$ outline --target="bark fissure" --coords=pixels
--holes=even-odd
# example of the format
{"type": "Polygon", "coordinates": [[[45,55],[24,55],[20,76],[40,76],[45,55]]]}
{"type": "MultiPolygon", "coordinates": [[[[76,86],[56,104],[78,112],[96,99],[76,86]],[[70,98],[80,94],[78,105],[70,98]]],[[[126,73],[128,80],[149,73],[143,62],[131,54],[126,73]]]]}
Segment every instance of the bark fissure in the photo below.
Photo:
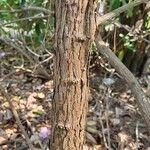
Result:
{"type": "Polygon", "coordinates": [[[96,29],[95,16],[94,11],[93,0],[71,0],[73,1],[66,0],[62,1],[56,0],[55,6],[56,10],[56,26],[55,31],[57,32],[55,35],[55,49],[58,49],[55,51],[54,72],[54,78],[55,90],[53,104],[53,112],[54,110],[52,136],[54,137],[51,141],[51,150],[82,150],[84,139],[84,132],[88,100],[87,97],[87,84],[88,54],[88,50],[95,33],[94,29],[96,29]]]}

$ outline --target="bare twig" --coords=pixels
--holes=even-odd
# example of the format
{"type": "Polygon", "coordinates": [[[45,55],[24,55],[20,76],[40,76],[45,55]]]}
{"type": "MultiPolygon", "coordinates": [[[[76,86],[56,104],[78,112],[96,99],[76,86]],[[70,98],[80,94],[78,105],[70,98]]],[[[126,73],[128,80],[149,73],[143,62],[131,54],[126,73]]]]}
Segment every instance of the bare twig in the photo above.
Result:
{"type": "Polygon", "coordinates": [[[97,19],[97,26],[104,23],[109,20],[120,15],[122,13],[128,10],[129,8],[134,7],[143,3],[145,3],[149,1],[150,0],[138,0],[131,2],[113,11],[102,16],[98,16],[97,19]]]}
{"type": "Polygon", "coordinates": [[[46,15],[44,16],[35,16],[27,17],[15,20],[10,22],[2,23],[1,22],[0,27],[10,24],[17,22],[28,20],[44,19],[47,18],[51,15],[46,15]]]}
{"type": "Polygon", "coordinates": [[[108,146],[105,134],[105,131],[102,119],[102,112],[100,112],[99,121],[101,125],[102,131],[102,135],[104,143],[106,148],[109,148],[109,146],[108,146]]]}
{"type": "Polygon", "coordinates": [[[44,63],[49,61],[53,59],[54,56],[52,55],[50,56],[46,59],[41,62],[34,67],[37,68],[38,66],[43,64],[44,63]]]}
{"type": "Polygon", "coordinates": [[[132,27],[126,26],[128,25],[123,25],[119,22],[114,22],[113,24],[120,28],[122,28],[129,32],[130,33],[135,37],[139,37],[135,39],[136,38],[134,38],[137,42],[139,39],[144,41],[149,44],[150,44],[150,41],[146,39],[147,33],[144,34],[146,35],[138,35],[137,31],[136,33],[136,30],[134,34],[131,28],[132,27]]]}
{"type": "MultiPolygon", "coordinates": [[[[35,132],[33,130],[31,126],[31,124],[28,120],[27,118],[26,121],[33,135],[35,136],[35,132]]],[[[43,147],[44,147],[39,139],[37,139],[38,144],[39,143],[41,150],[45,150],[44,149],[43,147]]]]}
{"type": "Polygon", "coordinates": [[[8,78],[14,75],[16,71],[17,70],[12,70],[10,73],[4,76],[2,77],[4,78],[0,78],[0,82],[3,81],[8,78]]]}
{"type": "Polygon", "coordinates": [[[148,11],[150,8],[150,2],[148,2],[145,9],[146,10],[148,11]]]}
{"type": "MultiPolygon", "coordinates": [[[[32,55],[27,51],[25,46],[19,41],[12,40],[8,38],[4,37],[0,37],[1,42],[2,41],[9,46],[13,47],[14,48],[23,54],[32,64],[32,65],[36,66],[34,65],[39,64],[38,60],[36,59],[38,58],[32,55]]],[[[39,65],[36,71],[37,74],[40,75],[45,78],[48,79],[50,78],[50,76],[46,70],[42,65],[39,65]]]]}
{"type": "Polygon", "coordinates": [[[109,86],[106,96],[106,116],[105,114],[107,128],[107,136],[108,146],[108,150],[109,150],[113,149],[111,147],[110,132],[109,121],[109,113],[108,115],[109,107],[109,99],[111,91],[110,87],[109,86]]]}
{"type": "Polygon", "coordinates": [[[19,116],[16,110],[15,109],[15,108],[11,100],[11,98],[8,93],[7,94],[5,90],[0,84],[0,91],[2,94],[3,95],[4,95],[9,104],[13,114],[16,120],[17,124],[19,127],[22,133],[23,134],[28,145],[31,150],[35,150],[28,136],[28,135],[25,130],[22,124],[21,123],[19,116]]]}
{"type": "Polygon", "coordinates": [[[139,110],[141,113],[141,114],[145,120],[145,123],[146,121],[148,128],[149,133],[150,131],[150,103],[144,93],[140,85],[134,76],[128,69],[117,57],[106,45],[101,39],[101,37],[97,37],[96,39],[96,43],[99,53],[106,57],[106,58],[110,63],[123,78],[124,78],[131,89],[132,92],[135,97],[136,102],[138,106],[139,110]]]}
{"type": "Polygon", "coordinates": [[[47,14],[54,14],[54,12],[53,11],[49,11],[49,10],[41,7],[33,6],[26,6],[28,7],[23,7],[20,9],[4,10],[0,10],[0,13],[8,13],[6,12],[12,13],[16,13],[24,11],[38,11],[43,12],[47,14]]]}
{"type": "Polygon", "coordinates": [[[136,150],[138,150],[139,144],[139,122],[137,120],[136,127],[136,150]]]}
{"type": "Polygon", "coordinates": [[[28,60],[32,63],[34,63],[33,59],[24,51],[25,50],[21,48],[23,47],[19,47],[15,41],[10,39],[11,38],[8,38],[0,36],[0,40],[2,41],[9,46],[14,48],[20,52],[28,59],[30,59],[28,60]]]}

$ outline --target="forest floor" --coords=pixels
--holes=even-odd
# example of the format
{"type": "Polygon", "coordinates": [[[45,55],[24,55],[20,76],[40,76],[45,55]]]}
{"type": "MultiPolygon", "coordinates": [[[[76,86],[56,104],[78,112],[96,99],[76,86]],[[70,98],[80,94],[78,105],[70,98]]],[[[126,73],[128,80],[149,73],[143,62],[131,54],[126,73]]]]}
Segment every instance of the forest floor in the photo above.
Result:
{"type": "MultiPolygon", "coordinates": [[[[140,115],[138,108],[132,95],[130,89],[126,84],[124,80],[115,72],[115,70],[108,66],[104,66],[101,59],[97,58],[93,66],[90,66],[89,83],[90,81],[89,94],[89,109],[87,117],[86,134],[86,143],[83,150],[105,150],[109,149],[114,150],[150,150],[150,138],[148,135],[146,125],[141,116],[140,115]]],[[[53,80],[47,81],[33,75],[31,70],[24,67],[13,67],[15,60],[14,58],[10,64],[10,61],[2,62],[0,68],[1,72],[0,77],[0,84],[7,89],[7,93],[11,96],[11,101],[13,104],[19,115],[21,122],[34,146],[40,149],[40,145],[48,150],[47,146],[49,140],[48,138],[51,133],[51,119],[53,114],[50,111],[52,107],[53,87],[53,80]]],[[[0,150],[27,150],[28,146],[21,131],[16,122],[11,109],[9,105],[8,101],[5,96],[0,95],[0,150]]],[[[142,77],[138,78],[138,79],[143,88],[146,93],[147,90],[147,85],[146,80],[142,77]]]]}

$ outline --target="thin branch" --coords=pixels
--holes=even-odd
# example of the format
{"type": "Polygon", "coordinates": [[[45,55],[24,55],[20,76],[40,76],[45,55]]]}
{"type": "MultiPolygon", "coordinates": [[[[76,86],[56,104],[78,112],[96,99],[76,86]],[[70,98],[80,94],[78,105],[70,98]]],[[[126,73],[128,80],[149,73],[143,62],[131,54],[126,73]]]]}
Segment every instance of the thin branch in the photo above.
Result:
{"type": "MultiPolygon", "coordinates": [[[[26,119],[27,124],[31,131],[34,136],[36,136],[34,131],[32,127],[30,121],[29,123],[28,119],[26,119]]],[[[40,139],[37,139],[38,144],[39,143],[41,150],[45,150],[44,147],[45,146],[41,143],[40,139]]]]}
{"type": "Polygon", "coordinates": [[[43,16],[35,16],[27,17],[15,20],[10,22],[2,23],[1,22],[0,27],[10,24],[17,22],[28,20],[30,21],[30,20],[43,19],[47,18],[51,15],[47,15],[43,16]]]}
{"type": "Polygon", "coordinates": [[[145,95],[140,85],[134,76],[128,69],[118,58],[106,45],[101,39],[101,37],[97,37],[95,43],[96,41],[96,43],[99,53],[106,57],[106,58],[119,74],[124,78],[131,89],[132,92],[135,97],[135,100],[138,106],[139,110],[141,113],[141,114],[145,120],[145,123],[146,121],[148,128],[149,133],[150,131],[150,103],[146,96],[145,95]]]}
{"type": "Polygon", "coordinates": [[[2,95],[4,95],[4,96],[8,102],[12,111],[13,114],[16,120],[17,124],[19,127],[22,133],[23,134],[28,145],[31,150],[35,150],[35,149],[32,144],[28,136],[28,135],[25,130],[22,124],[18,114],[17,111],[16,111],[14,106],[11,100],[11,98],[8,93],[7,94],[5,90],[0,84],[0,93],[1,91],[2,95]]]}
{"type": "Polygon", "coordinates": [[[110,147],[108,146],[105,134],[105,130],[104,125],[102,118],[102,112],[100,111],[99,121],[102,129],[102,135],[104,144],[107,149],[110,147]]]}
{"type": "Polygon", "coordinates": [[[0,13],[16,13],[24,11],[38,11],[43,12],[47,14],[54,14],[54,12],[53,11],[49,11],[49,10],[41,7],[31,6],[26,6],[28,7],[23,7],[20,9],[4,10],[0,10],[0,13]]]}
{"type": "Polygon", "coordinates": [[[138,150],[139,146],[139,121],[137,121],[136,126],[136,132],[135,130],[136,138],[136,150],[138,150]]]}
{"type": "Polygon", "coordinates": [[[135,31],[135,33],[134,34],[132,30],[131,27],[128,26],[126,25],[123,25],[120,22],[114,22],[113,24],[116,25],[117,27],[125,29],[127,31],[132,34],[134,37],[138,37],[138,38],[136,38],[136,39],[134,38],[137,42],[139,39],[145,41],[146,43],[150,44],[150,41],[149,40],[145,38],[147,36],[147,33],[145,35],[138,35],[138,33],[135,31]],[[137,35],[138,35],[138,36],[137,35]]]}
{"type": "MultiPolygon", "coordinates": [[[[35,64],[39,64],[38,59],[37,61],[37,57],[35,57],[27,51],[25,44],[24,46],[22,42],[18,41],[18,42],[14,40],[8,39],[10,38],[2,37],[0,35],[0,40],[2,41],[9,46],[13,47],[14,48],[23,54],[35,67],[35,64]]],[[[45,68],[41,65],[40,64],[35,72],[32,72],[36,74],[37,74],[44,78],[49,79],[50,77],[49,73],[47,72],[45,68]]]]}
{"type": "Polygon", "coordinates": [[[118,16],[122,13],[126,11],[131,8],[141,4],[144,3],[148,2],[150,0],[138,0],[131,2],[125,5],[124,5],[121,7],[113,11],[102,16],[98,16],[97,19],[97,26],[99,26],[99,25],[104,23],[109,20],[118,16]]]}
{"type": "Polygon", "coordinates": [[[148,2],[145,9],[147,12],[150,8],[150,2],[148,2]]]}
{"type": "Polygon", "coordinates": [[[106,112],[105,117],[107,129],[107,136],[108,146],[108,150],[109,150],[113,149],[111,147],[111,142],[110,133],[109,120],[109,115],[108,111],[110,110],[109,107],[109,100],[111,99],[109,99],[111,91],[110,87],[109,86],[106,96],[106,112]]]}

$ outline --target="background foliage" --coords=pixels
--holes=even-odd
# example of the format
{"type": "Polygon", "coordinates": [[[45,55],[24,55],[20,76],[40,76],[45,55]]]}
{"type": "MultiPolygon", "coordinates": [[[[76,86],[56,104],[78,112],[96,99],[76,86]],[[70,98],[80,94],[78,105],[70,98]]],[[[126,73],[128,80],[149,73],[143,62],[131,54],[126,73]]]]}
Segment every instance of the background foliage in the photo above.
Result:
{"type": "MultiPolygon", "coordinates": [[[[53,55],[54,33],[54,25],[55,23],[53,11],[54,11],[54,0],[0,0],[0,76],[1,78],[9,76],[11,81],[4,83],[12,95],[16,95],[13,98],[16,103],[27,103],[30,110],[31,106],[31,111],[27,113],[33,126],[35,125],[38,131],[39,125],[45,125],[50,118],[49,111],[52,103],[48,103],[51,98],[53,93],[52,89],[53,85],[52,78],[52,71],[53,65],[52,61],[53,55]],[[52,12],[50,15],[41,10],[29,9],[31,10],[25,10],[23,9],[30,7],[44,8],[52,12]],[[11,77],[11,75],[15,69],[15,75],[11,77]],[[35,78],[35,74],[41,78],[35,78]],[[36,108],[33,106],[36,100],[36,108]],[[51,81],[47,82],[46,83],[47,79],[51,81]]],[[[119,143],[126,145],[136,145],[136,140],[135,129],[133,126],[140,125],[134,121],[138,118],[137,109],[130,91],[125,91],[125,83],[110,66],[108,63],[97,54],[96,44],[93,41],[90,51],[91,58],[90,71],[90,88],[91,96],[89,101],[90,105],[87,121],[86,134],[87,142],[94,144],[101,143],[107,147],[106,139],[111,140],[113,146],[120,147],[119,143]],[[108,125],[110,125],[111,131],[109,136],[108,125]],[[106,85],[115,83],[111,88],[106,85]],[[125,125],[127,121],[129,125],[125,125]]],[[[144,4],[135,8],[131,8],[116,18],[100,26],[103,40],[108,43],[109,46],[118,57],[134,74],[146,77],[150,70],[150,54],[149,50],[150,42],[150,8],[146,9],[144,4]]],[[[110,12],[134,0],[103,0],[103,14],[110,12]]],[[[142,146],[148,143],[148,139],[141,129],[142,136],[139,139],[140,143],[142,146]]],[[[147,87],[149,80],[145,80],[143,84],[147,87]]],[[[7,110],[5,107],[6,103],[4,101],[1,107],[7,110]]],[[[35,142],[35,136],[31,136],[33,141],[35,142]]],[[[24,112],[19,114],[24,117],[24,112]]],[[[101,149],[105,149],[102,146],[101,149]]]]}

